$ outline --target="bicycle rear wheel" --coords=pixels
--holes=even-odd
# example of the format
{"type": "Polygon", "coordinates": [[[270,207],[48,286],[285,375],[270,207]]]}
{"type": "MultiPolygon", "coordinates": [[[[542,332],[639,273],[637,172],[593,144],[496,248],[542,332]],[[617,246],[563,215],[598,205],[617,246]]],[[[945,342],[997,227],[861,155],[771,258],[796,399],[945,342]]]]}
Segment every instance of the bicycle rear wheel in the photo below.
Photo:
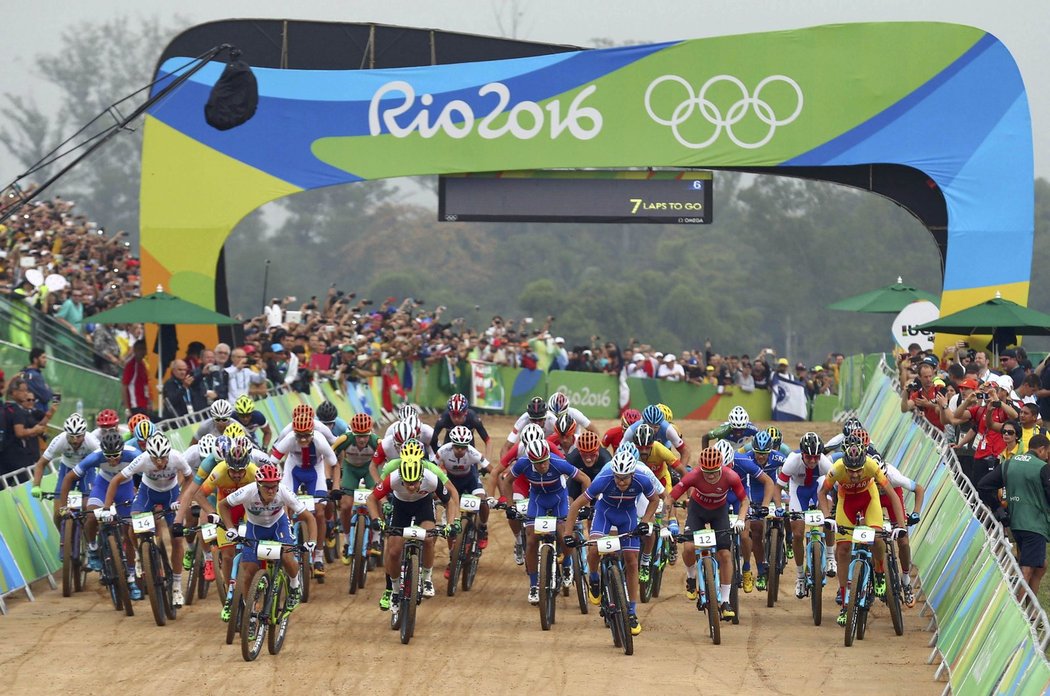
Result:
{"type": "Polygon", "coordinates": [[[139,546],[138,551],[141,560],[142,570],[142,585],[149,598],[149,602],[155,622],[158,626],[164,626],[167,621],[158,575],[157,560],[155,553],[155,547],[148,541],[142,541],[139,546]]]}
{"type": "Polygon", "coordinates": [[[469,591],[472,587],[475,580],[480,559],[481,552],[478,546],[478,528],[472,523],[467,532],[468,537],[466,545],[467,553],[465,564],[462,571],[462,590],[469,591]]]}
{"type": "MultiPolygon", "coordinates": [[[[900,572],[895,554],[887,554],[887,594],[886,601],[890,614],[895,634],[900,637],[904,632],[904,626],[902,608],[900,572]]],[[[888,545],[894,542],[888,540],[888,545]]]]}
{"type": "Polygon", "coordinates": [[[848,584],[849,600],[847,607],[847,617],[845,629],[844,642],[846,647],[852,646],[855,638],[862,638],[863,628],[859,628],[861,620],[860,615],[863,611],[863,599],[862,594],[866,579],[866,567],[861,563],[857,563],[854,568],[855,572],[850,579],[848,584]]]}
{"type": "Polygon", "coordinates": [[[162,574],[159,580],[158,585],[161,592],[162,605],[168,620],[173,621],[177,618],[177,608],[174,604],[172,591],[174,586],[173,572],[169,562],[170,557],[162,538],[157,543],[156,549],[157,555],[155,563],[155,569],[160,569],[162,574]]]}
{"type": "Polygon", "coordinates": [[[333,521],[333,527],[330,534],[326,534],[324,549],[324,554],[325,562],[329,564],[335,563],[338,559],[339,554],[342,547],[341,540],[341,531],[337,521],[333,521]]]}
{"type": "Polygon", "coordinates": [[[349,585],[349,594],[356,594],[357,590],[364,587],[365,568],[367,557],[366,524],[366,516],[358,514],[352,532],[352,547],[350,551],[351,557],[349,585]]]}
{"type": "Polygon", "coordinates": [[[62,597],[71,597],[75,589],[75,576],[80,574],[74,564],[76,551],[74,547],[75,539],[75,521],[71,518],[63,519],[62,530],[62,597]]]}
{"type": "Polygon", "coordinates": [[[414,628],[416,617],[416,612],[420,590],[420,564],[419,549],[409,549],[405,552],[408,554],[401,590],[401,616],[400,637],[402,644],[408,644],[414,634],[414,628]]]}
{"type": "Polygon", "coordinates": [[[118,609],[123,608],[127,617],[134,616],[134,609],[130,599],[127,576],[124,561],[117,534],[113,533],[106,536],[106,542],[113,568],[113,574],[112,581],[115,588],[116,604],[118,609]]]}
{"type": "Polygon", "coordinates": [[[607,611],[611,612],[610,622],[616,625],[616,631],[620,636],[622,647],[625,655],[633,655],[633,639],[628,622],[628,613],[629,605],[627,601],[624,579],[620,565],[616,563],[611,563],[609,569],[607,580],[610,585],[610,592],[611,606],[607,611]]]}
{"type": "Polygon", "coordinates": [[[720,645],[720,623],[721,619],[718,598],[718,581],[713,558],[709,556],[701,558],[702,575],[707,601],[707,613],[710,637],[715,645],[720,645]]]}
{"type": "Polygon", "coordinates": [[[642,603],[648,603],[654,595],[655,583],[655,576],[658,571],[658,562],[659,550],[655,546],[649,565],[648,581],[642,583],[639,578],[639,598],[642,603]]]}
{"type": "Polygon", "coordinates": [[[184,600],[186,606],[191,606],[198,597],[203,579],[203,543],[198,536],[194,544],[193,555],[191,566],[186,575],[186,590],[184,600]]]}
{"type": "Polygon", "coordinates": [[[778,525],[772,525],[771,542],[769,546],[767,557],[767,607],[774,607],[779,595],[780,575],[784,555],[783,546],[783,529],[778,525]]]}
{"type": "Polygon", "coordinates": [[[808,571],[808,577],[811,583],[810,588],[811,610],[814,626],[820,626],[822,621],[822,605],[823,571],[822,556],[820,544],[814,542],[809,544],[807,557],[808,571]]]}
{"type": "MultiPolygon", "coordinates": [[[[456,539],[450,552],[449,560],[450,562],[450,572],[447,585],[447,596],[451,597],[455,595],[458,585],[461,571],[463,570],[467,545],[466,528],[464,524],[464,530],[456,539]]],[[[469,526],[469,520],[464,523],[469,526]]]]}
{"type": "Polygon", "coordinates": [[[734,616],[730,622],[734,625],[738,625],[740,620],[739,595],[739,589],[742,582],[742,574],[740,568],[738,548],[736,542],[736,535],[734,535],[731,550],[733,557],[733,573],[730,592],[729,602],[734,612],[734,616]]]}
{"type": "Polygon", "coordinates": [[[539,607],[541,630],[548,631],[554,622],[553,608],[557,591],[555,587],[555,569],[556,559],[554,555],[554,550],[550,545],[544,544],[540,549],[538,582],[539,582],[539,607]]]}
{"type": "Polygon", "coordinates": [[[226,644],[231,646],[236,635],[240,628],[243,617],[243,595],[239,587],[235,587],[231,600],[231,617],[227,624],[226,635],[226,644]]]}
{"type": "Polygon", "coordinates": [[[241,639],[242,656],[245,661],[254,661],[261,651],[268,625],[268,617],[265,610],[267,595],[270,588],[270,580],[265,569],[259,569],[252,578],[247,590],[240,629],[241,639]]]}
{"type": "Polygon", "coordinates": [[[286,610],[288,587],[287,579],[283,577],[283,571],[279,571],[281,575],[277,582],[272,599],[272,607],[269,618],[273,618],[273,622],[268,633],[268,652],[272,655],[279,654],[285,640],[290,614],[286,610]]]}
{"type": "Polygon", "coordinates": [[[574,580],[578,602],[580,608],[581,614],[587,615],[589,610],[588,601],[588,572],[583,561],[584,555],[579,547],[573,550],[574,563],[576,570],[574,580]]]}

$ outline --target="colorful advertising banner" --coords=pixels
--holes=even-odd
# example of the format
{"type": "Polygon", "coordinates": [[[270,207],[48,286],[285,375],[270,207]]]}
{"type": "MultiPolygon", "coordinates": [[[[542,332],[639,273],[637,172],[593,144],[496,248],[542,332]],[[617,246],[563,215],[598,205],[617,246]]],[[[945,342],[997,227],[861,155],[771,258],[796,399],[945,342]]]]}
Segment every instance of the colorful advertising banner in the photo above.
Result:
{"type": "Polygon", "coordinates": [[[506,392],[501,378],[499,365],[480,361],[471,361],[471,392],[469,400],[473,407],[483,410],[502,411],[506,403],[506,392]]]}

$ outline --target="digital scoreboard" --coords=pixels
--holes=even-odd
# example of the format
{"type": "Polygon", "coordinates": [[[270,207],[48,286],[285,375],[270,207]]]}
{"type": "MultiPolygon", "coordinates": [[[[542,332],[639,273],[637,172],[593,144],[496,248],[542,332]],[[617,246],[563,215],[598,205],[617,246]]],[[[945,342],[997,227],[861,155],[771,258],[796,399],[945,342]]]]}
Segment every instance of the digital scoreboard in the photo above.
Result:
{"type": "Polygon", "coordinates": [[[522,171],[440,176],[439,181],[439,220],[453,222],[578,222],[676,224],[709,224],[712,220],[712,173],[708,171],[549,171],[522,171]]]}

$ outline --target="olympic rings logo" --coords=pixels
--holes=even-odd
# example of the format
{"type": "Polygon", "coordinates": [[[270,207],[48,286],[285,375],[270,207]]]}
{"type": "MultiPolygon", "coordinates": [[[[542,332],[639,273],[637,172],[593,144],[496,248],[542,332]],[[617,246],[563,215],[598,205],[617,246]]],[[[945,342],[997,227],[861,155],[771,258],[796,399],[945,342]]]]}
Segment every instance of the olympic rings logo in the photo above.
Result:
{"type": "Polygon", "coordinates": [[[647,112],[654,122],[671,128],[677,141],[685,147],[692,149],[703,149],[713,144],[725,129],[727,137],[736,145],[745,149],[757,149],[767,144],[773,137],[778,127],[787,125],[796,120],[803,108],[804,100],[802,90],[794,80],[783,75],[772,75],[760,81],[751,94],[741,79],[728,75],[716,75],[707,80],[696,94],[688,81],[677,75],[664,75],[651,82],[645,93],[645,106],[647,112]],[[665,82],[677,83],[683,87],[687,96],[672,112],[668,119],[655,114],[651,101],[654,89],[665,82]],[[787,117],[778,118],[770,104],[761,98],[762,90],[773,82],[783,82],[795,91],[796,107],[787,117]],[[713,134],[701,142],[692,142],[681,134],[680,127],[692,117],[694,110],[714,128],[713,134]],[[769,128],[764,136],[756,142],[745,142],[732,129],[753,111],[756,118],[769,128]],[[722,82],[729,83],[739,89],[741,97],[724,111],[707,97],[708,91],[714,86],[722,82]]]}

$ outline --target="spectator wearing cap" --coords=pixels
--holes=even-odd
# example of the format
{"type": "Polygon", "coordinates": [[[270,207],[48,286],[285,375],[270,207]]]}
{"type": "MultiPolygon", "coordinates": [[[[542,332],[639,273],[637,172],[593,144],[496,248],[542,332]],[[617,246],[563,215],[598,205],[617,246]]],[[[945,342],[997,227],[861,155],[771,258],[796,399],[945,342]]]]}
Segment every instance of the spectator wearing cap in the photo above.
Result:
{"type": "Polygon", "coordinates": [[[943,407],[936,401],[939,394],[937,388],[934,384],[935,368],[927,362],[921,362],[918,368],[918,376],[907,384],[901,393],[901,411],[905,413],[918,410],[935,427],[939,430],[944,431],[941,411],[943,407]]]}
{"type": "Polygon", "coordinates": [[[1027,373],[1024,367],[1019,363],[1017,350],[1013,349],[1008,349],[999,354],[1000,363],[1002,374],[1010,376],[1014,386],[1020,385],[1023,381],[1027,373]]]}
{"type": "Polygon", "coordinates": [[[715,365],[708,364],[705,368],[705,376],[703,382],[705,384],[709,384],[713,386],[719,386],[719,381],[716,370],[715,365]]]}
{"type": "Polygon", "coordinates": [[[1012,381],[1006,376],[1001,376],[997,382],[986,382],[961,402],[954,414],[956,420],[968,421],[976,425],[976,432],[972,440],[975,448],[973,465],[969,471],[963,470],[975,485],[999,462],[998,457],[1006,447],[1000,431],[1003,423],[1019,418],[1016,405],[1011,402],[1012,381]]]}
{"type": "Polygon", "coordinates": [[[808,370],[806,366],[803,362],[798,362],[795,366],[795,380],[804,384],[807,382],[808,376],[808,370]]]}
{"type": "Polygon", "coordinates": [[[554,339],[554,348],[552,354],[552,361],[549,369],[554,370],[558,369],[563,370],[568,369],[569,357],[565,347],[565,339],[559,336],[554,339]]]}
{"type": "Polygon", "coordinates": [[[832,394],[832,380],[827,370],[821,365],[816,365],[810,372],[810,377],[809,382],[811,386],[810,389],[813,395],[828,395],[832,394]]]}
{"type": "Polygon", "coordinates": [[[628,377],[636,377],[640,378],[649,376],[644,371],[645,357],[640,350],[639,352],[634,352],[630,361],[626,366],[627,374],[628,377]]]}
{"type": "Polygon", "coordinates": [[[776,362],[776,373],[782,377],[786,378],[790,378],[789,371],[789,362],[786,358],[780,357],[776,362]]]}
{"type": "Polygon", "coordinates": [[[658,378],[674,382],[685,381],[685,371],[682,365],[677,362],[677,357],[672,353],[668,353],[663,357],[663,361],[658,371],[658,378]]]}

